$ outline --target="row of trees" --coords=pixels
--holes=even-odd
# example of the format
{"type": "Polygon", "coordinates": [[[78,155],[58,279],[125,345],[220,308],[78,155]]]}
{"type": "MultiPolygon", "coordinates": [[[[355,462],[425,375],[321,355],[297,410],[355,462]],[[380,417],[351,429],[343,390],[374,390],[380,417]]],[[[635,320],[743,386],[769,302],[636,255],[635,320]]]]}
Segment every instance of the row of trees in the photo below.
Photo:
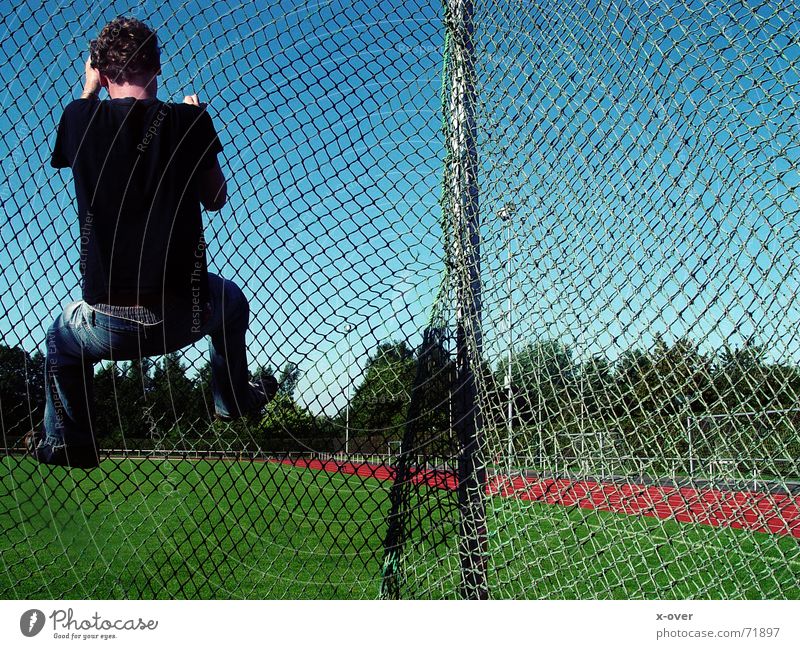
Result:
{"type": "MultiPolygon", "coordinates": [[[[741,465],[753,469],[751,458],[759,458],[758,473],[786,474],[787,470],[798,474],[800,412],[792,412],[800,407],[800,368],[792,363],[770,362],[767,347],[749,341],[740,347],[724,349],[714,354],[704,354],[694,342],[683,337],[670,344],[659,335],[650,350],[627,350],[614,363],[599,355],[577,363],[568,347],[553,340],[526,343],[514,356],[511,369],[512,428],[516,450],[522,453],[533,447],[547,458],[588,452],[609,457],[648,458],[661,469],[672,460],[720,458],[747,458],[741,465]]],[[[508,419],[507,361],[503,360],[486,378],[492,424],[499,429],[508,419]]]]}
{"type": "MultiPolygon", "coordinates": [[[[178,352],[165,355],[157,361],[147,358],[124,363],[102,362],[96,368],[93,386],[95,410],[95,428],[106,448],[155,448],[174,449],[215,448],[241,450],[243,443],[250,448],[280,448],[284,450],[300,450],[306,444],[319,440],[328,445],[335,433],[330,424],[314,416],[295,402],[295,394],[301,372],[295,363],[287,363],[278,373],[268,366],[255,372],[276,375],[279,383],[278,393],[259,422],[243,420],[227,423],[215,421],[210,385],[211,378],[210,363],[205,363],[192,377],[178,352]]],[[[4,447],[16,446],[24,433],[32,428],[41,428],[44,410],[44,357],[39,351],[29,354],[19,348],[0,344],[0,422],[2,426],[4,447]]]]}
{"type": "MultiPolygon", "coordinates": [[[[737,412],[797,407],[800,394],[800,369],[795,364],[769,363],[767,347],[748,342],[740,348],[727,348],[714,355],[703,354],[691,340],[682,337],[670,345],[659,335],[651,351],[637,349],[625,351],[614,364],[599,354],[582,363],[575,363],[570,348],[553,340],[529,343],[513,356],[511,378],[521,420],[540,420],[539,408],[545,418],[555,412],[573,411],[603,418],[650,416],[654,414],[737,412]]],[[[507,362],[504,358],[491,376],[497,382],[507,375],[507,362]]]]}
{"type": "MultiPolygon", "coordinates": [[[[794,413],[770,418],[733,418],[724,425],[710,426],[711,415],[796,409],[800,392],[800,368],[793,364],[768,361],[768,349],[752,342],[707,355],[685,337],[670,343],[659,336],[650,350],[631,349],[612,361],[600,355],[578,362],[569,347],[555,340],[529,341],[514,351],[510,374],[505,357],[494,366],[480,367],[481,400],[489,441],[501,453],[507,443],[509,392],[511,399],[513,446],[517,454],[564,455],[585,449],[587,439],[598,439],[604,453],[638,457],[707,456],[737,447],[742,454],[776,457],[795,463],[800,452],[794,413]],[[689,449],[689,427],[695,427],[694,449],[689,449]]],[[[278,373],[280,391],[260,422],[222,424],[213,420],[208,363],[192,377],[176,352],[155,361],[145,359],[124,364],[102,363],[95,372],[96,428],[106,436],[105,445],[192,447],[203,444],[241,448],[242,443],[275,451],[339,451],[348,435],[352,452],[385,452],[387,441],[403,439],[415,378],[421,382],[416,391],[417,405],[411,413],[418,437],[433,434],[452,443],[451,397],[455,370],[444,349],[422,355],[402,341],[380,344],[370,356],[349,405],[333,416],[315,415],[299,404],[295,394],[301,369],[289,362],[278,373]]],[[[40,425],[43,402],[43,355],[0,344],[0,405],[6,445],[13,444],[29,427],[40,425]]]]}

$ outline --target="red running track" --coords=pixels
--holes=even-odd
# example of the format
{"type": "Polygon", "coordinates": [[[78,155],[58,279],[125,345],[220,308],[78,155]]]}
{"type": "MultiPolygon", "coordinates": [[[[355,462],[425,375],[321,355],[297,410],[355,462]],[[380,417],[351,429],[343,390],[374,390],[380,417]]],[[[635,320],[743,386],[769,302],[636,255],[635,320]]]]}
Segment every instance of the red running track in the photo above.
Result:
{"type": "MultiPolygon", "coordinates": [[[[586,509],[645,516],[720,527],[731,527],[800,538],[800,495],[776,494],[762,492],[734,491],[626,483],[620,484],[590,480],[544,479],[496,475],[489,478],[486,495],[519,499],[563,506],[576,506],[586,509]]],[[[381,480],[394,480],[394,468],[375,464],[301,459],[272,460],[286,464],[316,470],[354,475],[381,480]]],[[[412,482],[432,487],[453,490],[457,487],[457,478],[453,472],[437,470],[412,471],[412,482]]]]}

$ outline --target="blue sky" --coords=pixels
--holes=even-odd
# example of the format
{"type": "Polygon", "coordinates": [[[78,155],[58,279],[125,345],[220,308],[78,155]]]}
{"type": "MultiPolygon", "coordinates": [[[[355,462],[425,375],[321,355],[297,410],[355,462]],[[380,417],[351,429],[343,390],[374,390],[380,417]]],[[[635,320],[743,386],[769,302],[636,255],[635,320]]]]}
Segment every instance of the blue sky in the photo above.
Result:
{"type": "MultiPolygon", "coordinates": [[[[589,2],[560,5],[546,3],[517,14],[512,32],[483,29],[478,68],[488,106],[481,145],[481,211],[484,218],[484,252],[484,289],[496,335],[487,334],[487,354],[497,356],[506,345],[503,318],[505,248],[502,223],[488,219],[509,199],[521,205],[514,223],[514,341],[532,331],[571,344],[580,358],[598,352],[614,358],[627,347],[652,345],[653,334],[690,335],[706,352],[741,343],[750,335],[769,345],[774,359],[800,360],[797,257],[798,173],[798,40],[800,13],[796,4],[723,2],[655,3],[589,2]],[[510,40],[529,55],[507,58],[510,40]]],[[[489,9],[480,19],[488,26],[498,23],[495,12],[489,9]]]]}
{"type": "MultiPolygon", "coordinates": [[[[252,364],[297,362],[304,372],[300,398],[316,412],[343,406],[348,383],[356,385],[368,354],[383,340],[405,338],[415,345],[428,318],[442,272],[439,195],[444,155],[440,103],[443,31],[439,2],[261,3],[148,2],[67,5],[2,2],[3,92],[0,96],[3,219],[0,261],[4,269],[0,323],[4,342],[41,349],[45,330],[63,302],[77,295],[77,227],[69,173],[51,170],[46,164],[61,107],[79,93],[87,41],[116,13],[134,13],[157,28],[164,47],[161,99],[177,101],[192,91],[208,102],[222,140],[231,200],[223,212],[206,215],[211,269],[239,282],[253,301],[252,364]],[[342,324],[353,322],[351,363],[342,324]]],[[[792,6],[742,2],[515,4],[513,11],[478,2],[476,16],[478,63],[485,346],[491,360],[506,349],[505,226],[495,215],[508,200],[520,205],[513,222],[513,341],[552,336],[572,345],[579,357],[601,352],[613,358],[626,348],[651,345],[653,334],[690,335],[709,351],[756,334],[780,358],[800,359],[796,330],[798,273],[798,9],[792,6]]],[[[187,362],[198,362],[206,348],[187,350],[187,362]]]]}

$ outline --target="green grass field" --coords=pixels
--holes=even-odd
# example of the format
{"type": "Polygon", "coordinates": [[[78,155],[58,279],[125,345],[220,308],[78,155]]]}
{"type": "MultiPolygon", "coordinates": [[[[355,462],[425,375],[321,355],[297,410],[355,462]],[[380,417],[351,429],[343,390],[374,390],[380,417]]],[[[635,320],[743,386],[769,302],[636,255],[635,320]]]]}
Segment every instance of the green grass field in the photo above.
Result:
{"type": "MultiPolygon", "coordinates": [[[[0,553],[3,565],[0,587],[1,598],[373,598],[378,597],[388,499],[388,482],[274,464],[133,460],[106,461],[101,469],[89,473],[50,469],[21,458],[4,458],[0,500],[0,553]]],[[[489,499],[490,587],[493,597],[546,598],[800,598],[800,544],[794,538],[497,498],[489,499]]],[[[411,543],[405,567],[411,592],[434,597],[453,597],[458,586],[456,539],[433,552],[425,542],[411,543]]],[[[449,496],[444,492],[429,491],[429,503],[449,496]]],[[[448,529],[452,522],[432,520],[431,525],[448,529]]]]}
{"type": "Polygon", "coordinates": [[[800,543],[792,537],[616,513],[532,503],[510,499],[492,499],[490,521],[494,521],[497,539],[492,554],[495,596],[555,599],[795,599],[800,598],[800,543]],[[517,520],[525,520],[528,525],[521,533],[517,520]]]}

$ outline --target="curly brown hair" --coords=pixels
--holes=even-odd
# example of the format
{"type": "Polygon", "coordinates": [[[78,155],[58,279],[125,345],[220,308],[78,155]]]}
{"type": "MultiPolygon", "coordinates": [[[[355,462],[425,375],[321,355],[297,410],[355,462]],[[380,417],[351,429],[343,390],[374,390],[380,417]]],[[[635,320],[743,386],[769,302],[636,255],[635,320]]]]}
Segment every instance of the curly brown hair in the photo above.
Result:
{"type": "Polygon", "coordinates": [[[132,17],[119,16],[103,27],[97,39],[90,41],[91,66],[107,77],[114,83],[121,84],[141,79],[146,76],[153,76],[160,68],[160,50],[156,33],[144,23],[132,17]]]}

